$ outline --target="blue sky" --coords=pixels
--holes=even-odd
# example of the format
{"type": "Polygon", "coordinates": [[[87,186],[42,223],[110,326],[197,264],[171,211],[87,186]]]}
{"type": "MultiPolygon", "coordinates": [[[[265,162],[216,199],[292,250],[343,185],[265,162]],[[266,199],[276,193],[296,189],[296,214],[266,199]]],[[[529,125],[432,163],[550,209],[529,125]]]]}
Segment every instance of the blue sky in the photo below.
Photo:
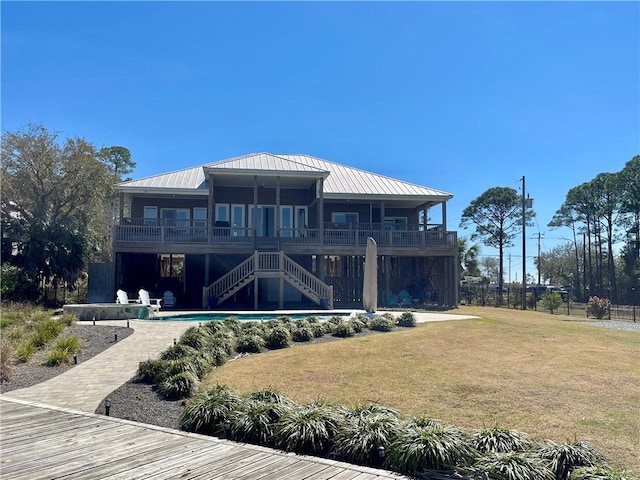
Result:
{"type": "MultiPolygon", "coordinates": [[[[519,188],[523,174],[537,214],[536,226],[528,230],[527,254],[536,255],[538,231],[543,233],[542,251],[552,248],[568,231],[552,231],[546,226],[570,189],[605,171],[617,171],[640,150],[640,6],[639,2],[333,2],[321,3],[299,2],[2,2],[1,118],[3,131],[14,131],[34,121],[66,136],[80,136],[100,146],[120,145],[128,148],[137,164],[134,179],[253,152],[304,153],[453,193],[448,209],[449,229],[457,229],[462,210],[486,189],[496,186],[519,188]]],[[[521,270],[521,245],[512,250],[512,277],[521,270]]],[[[495,255],[493,248],[481,247],[484,255],[495,255]]]]}

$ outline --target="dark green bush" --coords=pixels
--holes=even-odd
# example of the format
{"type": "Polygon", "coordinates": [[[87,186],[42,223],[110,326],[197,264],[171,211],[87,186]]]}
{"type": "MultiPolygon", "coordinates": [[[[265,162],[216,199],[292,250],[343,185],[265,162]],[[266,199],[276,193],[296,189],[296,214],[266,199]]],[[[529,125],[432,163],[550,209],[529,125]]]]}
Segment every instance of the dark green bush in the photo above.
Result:
{"type": "Polygon", "coordinates": [[[236,345],[236,338],[235,334],[231,331],[222,331],[215,334],[210,338],[209,346],[212,348],[218,347],[223,349],[227,355],[231,355],[235,351],[236,345]]]}
{"type": "Polygon", "coordinates": [[[185,331],[180,338],[179,343],[185,345],[189,346],[197,350],[203,349],[206,346],[210,339],[210,335],[206,329],[195,327],[191,327],[185,331]]]}
{"type": "Polygon", "coordinates": [[[285,348],[289,347],[290,343],[290,335],[289,330],[285,327],[281,326],[277,326],[267,331],[265,338],[265,343],[267,348],[272,349],[278,349],[285,348]]]}
{"type": "Polygon", "coordinates": [[[339,409],[319,402],[314,402],[304,406],[296,405],[286,411],[281,417],[276,430],[277,445],[284,450],[317,455],[323,455],[329,452],[333,445],[333,440],[344,419],[339,409]]]}
{"type": "Polygon", "coordinates": [[[355,333],[360,333],[365,329],[367,328],[367,324],[361,321],[359,318],[355,317],[356,318],[351,318],[348,320],[348,324],[355,333]]]}
{"type": "Polygon", "coordinates": [[[180,428],[187,431],[209,434],[219,434],[224,433],[224,421],[230,417],[231,412],[239,408],[241,398],[237,392],[226,385],[217,384],[217,385],[207,388],[194,397],[184,410],[180,420],[180,428]]]}
{"type": "Polygon", "coordinates": [[[467,463],[473,458],[475,452],[469,440],[461,431],[454,427],[433,422],[423,427],[410,426],[402,430],[389,447],[386,459],[387,464],[400,471],[406,473],[422,472],[429,469],[438,470],[451,470],[459,465],[467,463]]]}
{"type": "Polygon", "coordinates": [[[261,335],[254,333],[245,333],[240,336],[237,341],[236,348],[237,351],[243,353],[260,353],[262,349],[265,345],[265,342],[261,335]]]}
{"type": "Polygon", "coordinates": [[[154,360],[150,359],[139,363],[136,381],[152,384],[158,384],[164,380],[168,375],[170,361],[158,359],[154,360]]]}
{"type": "Polygon", "coordinates": [[[388,332],[394,329],[395,324],[395,320],[392,320],[387,317],[383,315],[384,316],[377,316],[372,319],[369,323],[369,328],[375,331],[388,332]]]}
{"type": "Polygon", "coordinates": [[[230,413],[231,430],[234,440],[243,441],[268,446],[273,446],[275,442],[275,428],[281,417],[288,409],[292,408],[290,404],[259,400],[248,397],[241,402],[238,409],[230,413]]]}
{"type": "Polygon", "coordinates": [[[299,326],[292,331],[292,337],[293,341],[298,342],[307,342],[311,341],[314,337],[314,332],[311,327],[312,326],[306,325],[308,326],[299,326]]]}
{"type": "Polygon", "coordinates": [[[199,385],[199,381],[196,375],[191,372],[184,372],[169,376],[158,385],[158,394],[165,399],[172,400],[187,398],[193,396],[197,391],[199,385]]]}
{"type": "Polygon", "coordinates": [[[398,317],[397,324],[398,326],[407,327],[415,327],[416,325],[416,320],[414,315],[410,312],[404,312],[398,317]]]}
{"type": "Polygon", "coordinates": [[[196,365],[196,361],[197,355],[189,357],[182,357],[178,359],[168,361],[167,376],[168,377],[182,373],[188,372],[198,376],[198,365],[196,365]]]}
{"type": "Polygon", "coordinates": [[[485,453],[488,452],[510,452],[525,451],[529,449],[532,445],[530,441],[525,434],[516,430],[503,429],[496,427],[486,428],[477,431],[472,437],[472,442],[477,451],[485,453]]]}
{"type": "Polygon", "coordinates": [[[228,360],[229,356],[227,349],[222,346],[218,344],[215,344],[208,346],[204,353],[210,364],[214,366],[221,366],[225,364],[228,360]]]}
{"type": "Polygon", "coordinates": [[[530,453],[516,452],[503,453],[495,452],[491,452],[476,460],[473,465],[464,470],[474,478],[493,480],[556,480],[554,474],[543,459],[530,453]]]}
{"type": "Polygon", "coordinates": [[[178,343],[179,344],[173,345],[164,351],[160,356],[160,360],[175,360],[179,359],[183,357],[191,357],[197,354],[199,352],[194,348],[184,344],[178,343]]]}
{"type": "Polygon", "coordinates": [[[350,462],[362,464],[375,464],[378,460],[378,448],[383,447],[387,450],[399,433],[400,425],[397,414],[393,410],[373,405],[366,405],[357,407],[347,413],[346,418],[336,434],[332,453],[340,458],[350,462]]]}
{"type": "Polygon", "coordinates": [[[223,320],[223,324],[225,328],[229,331],[233,332],[233,334],[237,336],[241,333],[241,328],[242,322],[235,317],[228,317],[223,320]]]}
{"type": "Polygon", "coordinates": [[[335,325],[332,335],[338,337],[343,338],[352,337],[355,333],[354,329],[352,328],[350,323],[344,321],[340,323],[335,325]]]}
{"type": "Polygon", "coordinates": [[[566,480],[572,470],[578,467],[587,467],[596,465],[604,460],[604,456],[588,443],[580,441],[573,443],[566,443],[558,444],[549,441],[545,445],[541,447],[538,453],[540,457],[548,461],[550,466],[558,480],[566,480]]]}
{"type": "Polygon", "coordinates": [[[226,330],[226,328],[222,322],[216,320],[212,320],[207,322],[201,327],[204,332],[213,335],[226,330]]]}

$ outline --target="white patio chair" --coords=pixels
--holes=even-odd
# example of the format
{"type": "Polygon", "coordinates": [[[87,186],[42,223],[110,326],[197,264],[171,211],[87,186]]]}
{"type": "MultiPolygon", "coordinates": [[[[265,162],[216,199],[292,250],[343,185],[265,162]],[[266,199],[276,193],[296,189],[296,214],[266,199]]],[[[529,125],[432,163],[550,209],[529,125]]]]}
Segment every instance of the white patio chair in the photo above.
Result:
{"type": "Polygon", "coordinates": [[[139,299],[141,304],[147,306],[151,308],[153,312],[157,312],[160,310],[161,306],[162,299],[151,299],[148,291],[144,290],[145,289],[140,289],[138,293],[139,293],[139,299]]]}
{"type": "Polygon", "coordinates": [[[120,289],[116,291],[116,303],[122,304],[137,303],[139,302],[136,300],[131,300],[128,298],[128,294],[124,291],[120,289]]]}

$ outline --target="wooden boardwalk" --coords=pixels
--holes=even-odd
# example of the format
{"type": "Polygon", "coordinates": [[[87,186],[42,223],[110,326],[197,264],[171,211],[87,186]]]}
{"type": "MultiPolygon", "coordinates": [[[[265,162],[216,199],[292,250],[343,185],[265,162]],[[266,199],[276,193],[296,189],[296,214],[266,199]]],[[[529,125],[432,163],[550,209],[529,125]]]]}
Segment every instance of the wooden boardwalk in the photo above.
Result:
{"type": "Polygon", "coordinates": [[[0,476],[3,480],[74,479],[133,479],[264,480],[318,480],[322,479],[343,480],[406,479],[410,478],[387,471],[357,466],[325,459],[297,455],[252,445],[236,443],[221,439],[56,407],[0,396],[0,476]]]}

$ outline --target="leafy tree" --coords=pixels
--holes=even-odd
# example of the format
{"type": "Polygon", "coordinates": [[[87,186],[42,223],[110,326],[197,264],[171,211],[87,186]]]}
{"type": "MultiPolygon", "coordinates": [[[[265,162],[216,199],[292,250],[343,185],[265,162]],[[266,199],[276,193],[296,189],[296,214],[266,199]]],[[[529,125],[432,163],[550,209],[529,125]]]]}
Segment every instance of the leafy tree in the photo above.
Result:
{"type": "MultiPolygon", "coordinates": [[[[98,154],[94,145],[81,138],[69,138],[60,142],[58,132],[51,132],[41,125],[30,124],[25,130],[2,133],[3,161],[0,176],[3,188],[1,201],[2,245],[2,263],[20,268],[23,278],[29,279],[37,285],[56,284],[61,281],[73,282],[87,261],[110,258],[110,231],[109,204],[113,198],[113,186],[121,177],[98,154]]],[[[122,149],[117,151],[125,170],[133,164],[122,149]]]]}
{"type": "MultiPolygon", "coordinates": [[[[571,285],[573,289],[579,288],[579,278],[575,271],[576,266],[574,262],[574,245],[568,242],[563,244],[558,245],[547,252],[542,252],[539,258],[534,259],[537,268],[541,273],[543,281],[559,285],[571,285]]],[[[578,268],[580,270],[580,263],[578,258],[578,268]]]]}
{"type": "Polygon", "coordinates": [[[545,309],[549,310],[552,315],[555,310],[559,308],[562,303],[562,298],[560,294],[556,292],[547,292],[542,295],[541,300],[542,304],[545,309]]]}
{"type": "MultiPolygon", "coordinates": [[[[504,279],[504,249],[512,245],[516,236],[521,230],[523,212],[521,198],[514,189],[506,187],[494,187],[489,189],[477,198],[463,211],[460,225],[463,229],[473,224],[476,228],[470,239],[480,239],[485,245],[499,249],[499,265],[498,284],[499,300],[501,304],[504,279]]],[[[525,220],[528,225],[535,214],[531,208],[525,208],[525,220]]]]}

